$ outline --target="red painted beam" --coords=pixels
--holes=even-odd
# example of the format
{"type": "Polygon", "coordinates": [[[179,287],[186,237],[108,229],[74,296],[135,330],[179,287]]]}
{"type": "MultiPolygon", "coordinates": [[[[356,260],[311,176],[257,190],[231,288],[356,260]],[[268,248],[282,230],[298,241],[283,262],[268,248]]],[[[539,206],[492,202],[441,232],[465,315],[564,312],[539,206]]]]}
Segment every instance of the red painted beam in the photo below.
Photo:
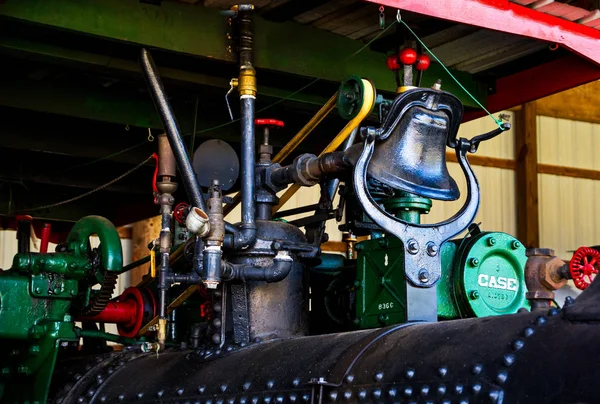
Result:
{"type": "MultiPolygon", "coordinates": [[[[600,79],[600,66],[574,55],[570,55],[560,59],[522,71],[513,75],[501,78],[496,81],[496,93],[487,96],[487,108],[493,113],[532,101],[600,79]]],[[[465,121],[471,120],[486,114],[482,111],[476,111],[465,114],[465,121]]]]}
{"type": "Polygon", "coordinates": [[[600,30],[560,18],[504,0],[365,0],[370,2],[417,13],[437,18],[532,38],[558,44],[600,65],[600,30]]]}

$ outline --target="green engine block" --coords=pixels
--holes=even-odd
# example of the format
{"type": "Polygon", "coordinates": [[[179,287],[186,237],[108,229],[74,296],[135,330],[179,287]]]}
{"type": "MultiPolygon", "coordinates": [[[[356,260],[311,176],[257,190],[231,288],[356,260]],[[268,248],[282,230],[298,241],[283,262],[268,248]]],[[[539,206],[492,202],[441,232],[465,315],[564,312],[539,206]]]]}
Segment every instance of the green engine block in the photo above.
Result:
{"type": "Polygon", "coordinates": [[[45,402],[60,343],[79,340],[71,313],[73,305],[83,307],[89,303],[92,286],[102,281],[106,273],[122,270],[122,250],[118,232],[112,223],[100,216],[88,216],[77,222],[69,234],[65,244],[65,251],[56,253],[20,253],[15,256],[12,268],[0,274],[0,340],[4,341],[0,349],[0,402],[10,403],[15,402],[41,403],[45,402]],[[96,235],[100,238],[99,261],[95,264],[89,242],[91,235],[96,235]]]}

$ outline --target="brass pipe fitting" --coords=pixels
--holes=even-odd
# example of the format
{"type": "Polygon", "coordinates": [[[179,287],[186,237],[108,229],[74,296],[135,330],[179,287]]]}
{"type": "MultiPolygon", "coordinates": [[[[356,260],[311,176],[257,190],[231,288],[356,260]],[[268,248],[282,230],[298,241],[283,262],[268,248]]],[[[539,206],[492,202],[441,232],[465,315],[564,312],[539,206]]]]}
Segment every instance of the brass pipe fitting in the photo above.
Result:
{"type": "Polygon", "coordinates": [[[167,319],[165,318],[159,318],[158,323],[158,328],[157,332],[158,342],[162,350],[163,349],[164,349],[166,341],[167,329],[167,319]]]}
{"type": "Polygon", "coordinates": [[[525,268],[525,280],[528,291],[525,296],[531,304],[532,311],[539,310],[546,310],[555,298],[554,290],[559,289],[567,283],[567,279],[563,277],[563,269],[565,262],[554,255],[553,249],[539,248],[533,248],[527,250],[526,254],[528,258],[525,268]]]}
{"type": "Polygon", "coordinates": [[[239,77],[237,80],[237,87],[240,97],[247,96],[256,97],[257,91],[257,87],[256,74],[254,68],[246,66],[241,66],[240,71],[239,77]]]}

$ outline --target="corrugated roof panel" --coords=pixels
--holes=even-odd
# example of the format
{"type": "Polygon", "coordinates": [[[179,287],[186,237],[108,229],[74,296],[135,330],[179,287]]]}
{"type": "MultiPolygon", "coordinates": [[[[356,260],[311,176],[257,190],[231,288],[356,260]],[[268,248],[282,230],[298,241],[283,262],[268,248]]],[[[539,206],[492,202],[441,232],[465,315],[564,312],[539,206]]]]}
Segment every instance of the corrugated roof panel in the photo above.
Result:
{"type": "Polygon", "coordinates": [[[537,10],[551,15],[569,20],[574,21],[583,17],[590,13],[584,9],[566,4],[555,2],[552,3],[547,5],[536,9],[537,10]]]}
{"type": "Polygon", "coordinates": [[[295,21],[304,24],[308,24],[313,22],[323,17],[336,11],[341,8],[346,6],[350,4],[358,2],[360,0],[331,0],[333,1],[328,1],[321,5],[309,11],[303,13],[299,15],[294,18],[295,21]]]}
{"type": "Polygon", "coordinates": [[[525,38],[520,39],[504,46],[498,46],[490,52],[486,52],[474,57],[459,64],[454,65],[453,68],[473,74],[479,73],[484,71],[534,53],[547,47],[545,43],[530,40],[525,38]]]}
{"type": "Polygon", "coordinates": [[[478,57],[481,55],[491,54],[495,53],[497,49],[502,48],[509,47],[518,42],[522,38],[494,31],[480,30],[437,47],[432,48],[433,53],[446,65],[451,67],[478,57]]]}

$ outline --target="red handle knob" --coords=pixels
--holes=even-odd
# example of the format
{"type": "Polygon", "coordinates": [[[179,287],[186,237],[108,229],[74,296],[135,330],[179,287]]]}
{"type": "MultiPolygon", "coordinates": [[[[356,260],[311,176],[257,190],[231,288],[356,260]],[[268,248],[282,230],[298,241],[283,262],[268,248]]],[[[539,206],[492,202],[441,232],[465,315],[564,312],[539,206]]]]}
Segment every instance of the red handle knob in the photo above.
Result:
{"type": "Polygon", "coordinates": [[[423,54],[419,55],[418,56],[416,62],[416,69],[420,71],[423,71],[428,69],[430,65],[430,58],[427,56],[423,54]]]}
{"type": "Polygon", "coordinates": [[[398,56],[399,55],[393,54],[388,57],[386,62],[387,64],[388,69],[392,71],[398,71],[403,68],[399,61],[398,56]]]}
{"type": "Polygon", "coordinates": [[[260,126],[280,127],[284,127],[284,122],[279,120],[273,119],[255,119],[255,125],[260,126]]]}
{"type": "Polygon", "coordinates": [[[398,57],[401,64],[406,65],[410,65],[414,64],[417,60],[417,53],[414,49],[410,48],[404,48],[399,52],[398,57]]]}
{"type": "Polygon", "coordinates": [[[576,287],[581,290],[585,290],[592,282],[598,272],[598,265],[600,265],[600,252],[594,249],[587,247],[581,247],[574,253],[573,257],[569,263],[569,268],[571,276],[576,287]]]}

